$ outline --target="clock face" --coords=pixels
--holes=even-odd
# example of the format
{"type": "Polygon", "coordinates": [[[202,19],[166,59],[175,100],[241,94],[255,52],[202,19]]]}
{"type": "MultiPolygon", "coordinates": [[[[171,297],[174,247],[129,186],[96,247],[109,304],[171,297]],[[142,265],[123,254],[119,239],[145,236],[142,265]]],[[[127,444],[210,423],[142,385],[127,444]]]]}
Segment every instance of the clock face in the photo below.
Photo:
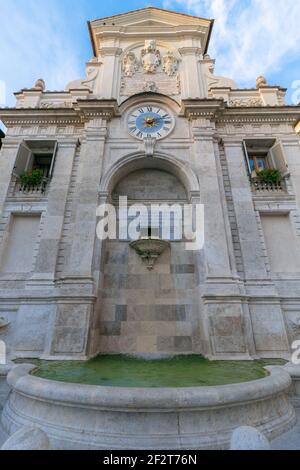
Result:
{"type": "Polygon", "coordinates": [[[174,126],[174,119],[169,112],[165,110],[158,105],[145,105],[137,108],[132,112],[130,114],[128,120],[128,125],[129,133],[136,138],[142,140],[148,136],[153,137],[157,139],[161,139],[167,136],[172,130],[174,126]]]}

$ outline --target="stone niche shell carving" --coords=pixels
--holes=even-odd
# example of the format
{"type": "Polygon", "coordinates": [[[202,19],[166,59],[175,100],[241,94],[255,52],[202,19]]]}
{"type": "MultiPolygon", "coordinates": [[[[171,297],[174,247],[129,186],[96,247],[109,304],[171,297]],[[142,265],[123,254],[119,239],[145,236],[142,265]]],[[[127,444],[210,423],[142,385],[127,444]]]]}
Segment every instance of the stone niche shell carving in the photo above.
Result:
{"type": "Polygon", "coordinates": [[[172,52],[168,51],[166,55],[163,58],[163,69],[165,73],[169,76],[171,76],[175,75],[178,69],[178,61],[177,59],[172,52]]]}
{"type": "Polygon", "coordinates": [[[155,73],[157,69],[161,63],[161,56],[160,52],[157,48],[155,40],[151,40],[149,41],[145,41],[145,48],[141,50],[142,64],[145,72],[148,73],[155,73]]]}
{"type": "Polygon", "coordinates": [[[137,71],[139,69],[139,65],[138,61],[134,52],[130,51],[131,52],[127,52],[123,60],[123,65],[122,63],[124,75],[128,77],[132,77],[137,71]]]}

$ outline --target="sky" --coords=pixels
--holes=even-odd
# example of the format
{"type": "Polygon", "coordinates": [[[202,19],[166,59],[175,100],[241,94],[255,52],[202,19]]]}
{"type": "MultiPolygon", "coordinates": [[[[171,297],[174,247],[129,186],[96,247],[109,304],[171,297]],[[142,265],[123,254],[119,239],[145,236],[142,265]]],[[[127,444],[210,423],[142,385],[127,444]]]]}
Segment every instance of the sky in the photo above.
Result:
{"type": "Polygon", "coordinates": [[[216,61],[216,74],[227,76],[234,79],[240,87],[254,87],[257,76],[262,75],[266,76],[268,83],[288,87],[288,102],[296,104],[300,99],[300,0],[161,0],[143,1],[129,0],[125,2],[120,0],[0,0],[0,40],[1,48],[0,71],[0,106],[14,106],[15,100],[12,92],[32,86],[38,78],[44,78],[48,90],[63,90],[69,81],[85,76],[85,63],[92,57],[92,52],[87,25],[87,21],[148,6],[154,6],[214,19],[215,23],[209,53],[216,61]]]}

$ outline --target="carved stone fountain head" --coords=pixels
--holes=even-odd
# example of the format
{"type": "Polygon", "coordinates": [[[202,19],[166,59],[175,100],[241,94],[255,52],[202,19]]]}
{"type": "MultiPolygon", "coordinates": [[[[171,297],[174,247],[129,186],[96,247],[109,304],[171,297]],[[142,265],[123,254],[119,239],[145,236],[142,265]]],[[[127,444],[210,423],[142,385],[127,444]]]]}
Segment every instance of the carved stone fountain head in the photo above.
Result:
{"type": "Polygon", "coordinates": [[[144,263],[149,271],[153,269],[155,262],[166,249],[166,248],[170,247],[170,243],[168,241],[162,240],[158,238],[152,237],[142,237],[137,240],[130,243],[130,247],[134,249],[141,258],[144,263]]]}

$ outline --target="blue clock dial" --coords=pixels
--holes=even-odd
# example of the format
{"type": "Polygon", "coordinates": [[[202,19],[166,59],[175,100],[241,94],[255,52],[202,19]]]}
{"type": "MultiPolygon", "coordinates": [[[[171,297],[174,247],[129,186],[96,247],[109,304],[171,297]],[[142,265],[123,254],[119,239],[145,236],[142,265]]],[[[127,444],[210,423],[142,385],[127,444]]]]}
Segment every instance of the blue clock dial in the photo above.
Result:
{"type": "Polygon", "coordinates": [[[140,114],[136,120],[136,124],[138,129],[143,132],[152,134],[156,132],[158,132],[162,129],[164,125],[164,121],[161,115],[158,114],[154,112],[148,112],[146,113],[140,114]]]}
{"type": "Polygon", "coordinates": [[[174,121],[170,113],[166,111],[158,106],[149,105],[145,105],[138,108],[133,111],[130,116],[128,122],[128,126],[130,134],[137,138],[141,140],[148,136],[155,137],[156,139],[160,139],[166,136],[172,129],[174,125],[174,121]]]}

